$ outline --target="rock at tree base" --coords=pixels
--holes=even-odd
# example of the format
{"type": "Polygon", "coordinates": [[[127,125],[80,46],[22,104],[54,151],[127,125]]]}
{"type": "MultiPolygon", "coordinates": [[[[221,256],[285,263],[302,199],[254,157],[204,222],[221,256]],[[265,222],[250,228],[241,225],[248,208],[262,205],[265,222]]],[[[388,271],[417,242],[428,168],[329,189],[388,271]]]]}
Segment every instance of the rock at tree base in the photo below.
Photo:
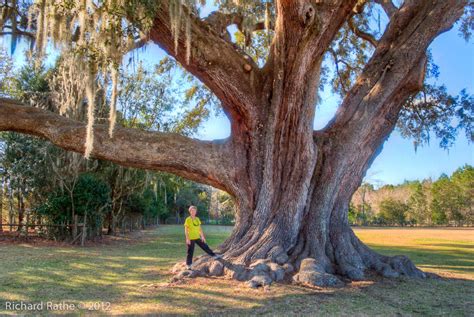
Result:
{"type": "Polygon", "coordinates": [[[173,274],[177,274],[181,272],[182,271],[187,269],[186,264],[185,262],[179,262],[177,263],[173,266],[173,267],[171,271],[173,274]]]}
{"type": "Polygon", "coordinates": [[[293,276],[293,282],[297,284],[309,286],[328,287],[337,287],[345,285],[341,280],[334,275],[326,273],[323,267],[316,259],[311,258],[307,258],[302,261],[300,266],[300,270],[297,274],[293,276]]]}
{"type": "Polygon", "coordinates": [[[270,269],[268,265],[267,264],[268,261],[264,260],[258,260],[254,262],[248,267],[254,272],[268,272],[270,269]]]}
{"type": "Polygon", "coordinates": [[[292,273],[294,270],[294,268],[292,264],[288,263],[287,263],[282,266],[285,271],[285,273],[292,273]]]}
{"type": "Polygon", "coordinates": [[[390,264],[393,269],[401,275],[403,275],[418,278],[426,278],[426,274],[422,271],[418,269],[408,257],[402,255],[398,255],[391,258],[390,264]]]}
{"type": "Polygon", "coordinates": [[[246,281],[248,280],[249,272],[248,270],[242,267],[235,268],[231,269],[227,267],[224,267],[224,273],[226,276],[239,281],[246,281]]]}
{"type": "Polygon", "coordinates": [[[263,274],[252,277],[252,279],[246,282],[247,285],[252,288],[256,288],[262,286],[262,287],[267,286],[268,286],[272,283],[272,279],[266,274],[263,274]]]}
{"type": "Polygon", "coordinates": [[[219,276],[223,275],[224,271],[224,266],[221,262],[217,261],[213,261],[209,268],[209,275],[212,276],[219,276]]]}
{"type": "Polygon", "coordinates": [[[284,267],[276,263],[272,263],[274,262],[268,264],[268,265],[271,271],[270,270],[270,275],[273,281],[282,281],[285,277],[286,271],[284,267]]]}

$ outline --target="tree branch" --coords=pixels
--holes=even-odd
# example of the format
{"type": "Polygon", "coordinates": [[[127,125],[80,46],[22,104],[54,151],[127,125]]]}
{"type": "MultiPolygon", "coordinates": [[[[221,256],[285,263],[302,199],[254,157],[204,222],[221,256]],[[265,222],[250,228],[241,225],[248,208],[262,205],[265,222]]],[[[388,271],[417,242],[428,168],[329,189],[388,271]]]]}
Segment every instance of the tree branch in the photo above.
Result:
{"type": "Polygon", "coordinates": [[[310,42],[310,46],[314,58],[320,57],[324,54],[343,24],[350,17],[357,2],[353,0],[349,1],[338,0],[330,2],[330,4],[320,4],[321,7],[315,7],[317,14],[315,18],[315,35],[310,42]]]}
{"type": "Polygon", "coordinates": [[[378,42],[372,34],[365,32],[361,30],[354,25],[352,17],[348,19],[348,25],[349,27],[357,37],[358,37],[369,42],[374,48],[376,48],[378,44],[378,42]]]}
{"type": "Polygon", "coordinates": [[[127,51],[131,51],[136,49],[141,48],[146,45],[149,41],[150,40],[148,36],[142,33],[139,36],[131,46],[127,48],[127,51]]]}
{"type": "MultiPolygon", "coordinates": [[[[223,38],[231,42],[231,36],[226,28],[229,26],[235,24],[240,31],[245,35],[246,39],[246,44],[249,44],[250,40],[251,40],[245,32],[243,25],[244,20],[244,16],[242,14],[234,13],[223,13],[219,11],[214,11],[204,20],[208,23],[212,25],[214,30],[223,38]]],[[[263,30],[265,29],[265,22],[257,22],[250,28],[252,32],[263,30]]],[[[274,30],[274,23],[270,20],[269,27],[270,29],[274,30]]]]}
{"type": "MultiPolygon", "coordinates": [[[[17,29],[14,31],[10,31],[0,32],[0,36],[11,35],[25,36],[29,38],[31,39],[29,40],[35,40],[35,36],[33,33],[17,29]]],[[[7,26],[4,27],[7,28],[7,26]]]]}
{"type": "Polygon", "coordinates": [[[341,187],[345,187],[345,183],[350,183],[350,179],[357,178],[362,179],[367,170],[382,149],[383,144],[395,127],[399,117],[401,108],[408,97],[421,89],[424,80],[427,60],[426,51],[428,46],[437,35],[449,29],[462,14],[463,8],[467,1],[449,0],[429,1],[431,2],[407,1],[393,16],[372,57],[339,108],[335,116],[323,130],[313,134],[316,143],[330,138],[331,149],[331,156],[338,157],[343,153],[352,153],[340,160],[340,167],[346,175],[339,181],[341,187]]]}
{"type": "Polygon", "coordinates": [[[180,62],[184,68],[194,75],[210,88],[211,90],[221,101],[225,112],[231,119],[232,124],[248,125],[254,119],[257,108],[257,93],[260,82],[261,73],[258,67],[249,56],[242,55],[233,44],[225,40],[213,29],[211,25],[191,14],[189,18],[191,37],[191,57],[187,64],[185,24],[189,9],[184,5],[182,9],[181,24],[177,52],[175,52],[174,39],[171,30],[171,23],[167,1],[162,1],[155,18],[153,27],[150,32],[150,39],[161,47],[170,55],[180,62]]]}
{"type": "MultiPolygon", "coordinates": [[[[94,147],[92,153],[93,157],[110,161],[124,166],[168,172],[222,189],[228,189],[226,182],[229,177],[225,171],[232,171],[232,165],[226,158],[231,157],[228,153],[228,146],[226,142],[212,141],[201,141],[172,133],[150,132],[127,128],[117,127],[111,139],[108,134],[108,126],[103,124],[95,124],[94,129],[94,147]]],[[[52,112],[24,105],[16,101],[0,98],[0,131],[14,131],[42,137],[63,149],[80,153],[84,153],[85,145],[86,127],[84,123],[69,119],[52,112]]]]}
{"type": "Polygon", "coordinates": [[[280,0],[276,3],[277,18],[275,25],[275,35],[264,71],[271,78],[270,83],[275,91],[284,90],[282,95],[272,95],[272,104],[269,109],[275,110],[276,104],[284,104],[288,107],[295,106],[298,111],[307,111],[310,122],[314,112],[315,98],[319,84],[320,69],[324,55],[340,28],[350,15],[357,1],[353,0],[317,1],[319,2],[280,0]],[[301,90],[302,82],[305,88],[301,90]]]}
{"type": "Polygon", "coordinates": [[[406,2],[393,16],[373,55],[354,85],[345,97],[334,118],[325,129],[329,131],[339,131],[343,129],[354,132],[360,130],[370,129],[373,124],[384,124],[383,116],[398,114],[403,102],[408,96],[422,88],[424,76],[424,63],[427,47],[437,35],[449,29],[462,14],[466,1],[451,0],[426,2],[414,1],[406,2]],[[399,104],[393,103],[395,96],[400,100],[399,104]],[[403,93],[403,98],[399,96],[403,93]],[[377,119],[376,116],[382,116],[377,119]]]}
{"type": "Polygon", "coordinates": [[[398,9],[393,3],[391,0],[374,0],[374,2],[380,4],[386,13],[389,18],[390,18],[396,13],[398,9]]]}
{"type": "MultiPolygon", "coordinates": [[[[339,76],[339,81],[343,92],[346,93],[347,93],[347,89],[344,83],[344,81],[340,72],[339,65],[340,60],[339,60],[337,55],[335,51],[331,48],[328,50],[333,57],[335,64],[336,71],[338,78],[339,76]]],[[[349,67],[348,63],[342,62],[348,67],[349,67]]]]}

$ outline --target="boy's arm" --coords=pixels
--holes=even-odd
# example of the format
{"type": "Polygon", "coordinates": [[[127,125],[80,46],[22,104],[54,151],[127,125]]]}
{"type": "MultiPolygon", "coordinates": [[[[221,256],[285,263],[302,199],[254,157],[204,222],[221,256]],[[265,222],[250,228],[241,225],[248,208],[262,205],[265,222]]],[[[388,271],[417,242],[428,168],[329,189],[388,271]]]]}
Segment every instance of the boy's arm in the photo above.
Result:
{"type": "Polygon", "coordinates": [[[198,227],[200,228],[200,232],[201,240],[204,242],[206,242],[205,237],[203,232],[202,227],[198,227]]]}

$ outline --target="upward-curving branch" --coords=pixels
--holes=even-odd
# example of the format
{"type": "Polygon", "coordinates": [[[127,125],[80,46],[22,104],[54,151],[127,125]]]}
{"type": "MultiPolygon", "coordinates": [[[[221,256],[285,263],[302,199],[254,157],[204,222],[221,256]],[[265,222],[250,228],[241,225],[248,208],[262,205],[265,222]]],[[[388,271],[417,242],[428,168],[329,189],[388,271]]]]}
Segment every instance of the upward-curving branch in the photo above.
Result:
{"type": "Polygon", "coordinates": [[[221,37],[218,31],[214,30],[212,25],[189,13],[188,7],[182,6],[183,13],[180,18],[181,22],[177,51],[175,51],[175,44],[172,32],[172,23],[169,12],[168,1],[162,1],[155,18],[153,27],[150,32],[150,39],[161,47],[169,54],[177,59],[183,67],[207,85],[220,100],[225,111],[233,123],[247,125],[250,121],[254,120],[253,115],[257,108],[257,94],[261,73],[258,67],[249,56],[244,55],[238,51],[235,45],[221,37]],[[186,22],[191,24],[189,30],[192,40],[187,41],[185,29],[186,22]],[[186,45],[191,45],[191,53],[188,64],[186,45]]]}
{"type": "Polygon", "coordinates": [[[452,25],[462,14],[465,5],[465,1],[452,0],[427,2],[421,1],[410,1],[404,4],[393,16],[373,55],[340,106],[333,121],[328,124],[326,130],[349,129],[353,132],[361,127],[367,127],[371,129],[370,124],[377,122],[372,115],[381,114],[390,114],[395,121],[402,103],[409,95],[421,89],[424,77],[424,59],[428,46],[437,35],[449,29],[452,25]]]}

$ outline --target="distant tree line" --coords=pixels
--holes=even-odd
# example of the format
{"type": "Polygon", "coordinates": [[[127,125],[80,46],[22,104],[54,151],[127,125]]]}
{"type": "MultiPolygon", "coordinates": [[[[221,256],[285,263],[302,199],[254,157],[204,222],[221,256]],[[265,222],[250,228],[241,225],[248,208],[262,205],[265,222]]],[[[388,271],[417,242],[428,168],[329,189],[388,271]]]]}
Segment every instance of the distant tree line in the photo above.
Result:
{"type": "Polygon", "coordinates": [[[376,190],[373,185],[364,182],[353,197],[349,210],[349,222],[354,225],[367,225],[430,226],[438,225],[463,226],[474,226],[474,168],[468,164],[459,168],[450,176],[443,174],[436,180],[426,179],[422,181],[407,181],[399,185],[386,185],[376,190]]]}

